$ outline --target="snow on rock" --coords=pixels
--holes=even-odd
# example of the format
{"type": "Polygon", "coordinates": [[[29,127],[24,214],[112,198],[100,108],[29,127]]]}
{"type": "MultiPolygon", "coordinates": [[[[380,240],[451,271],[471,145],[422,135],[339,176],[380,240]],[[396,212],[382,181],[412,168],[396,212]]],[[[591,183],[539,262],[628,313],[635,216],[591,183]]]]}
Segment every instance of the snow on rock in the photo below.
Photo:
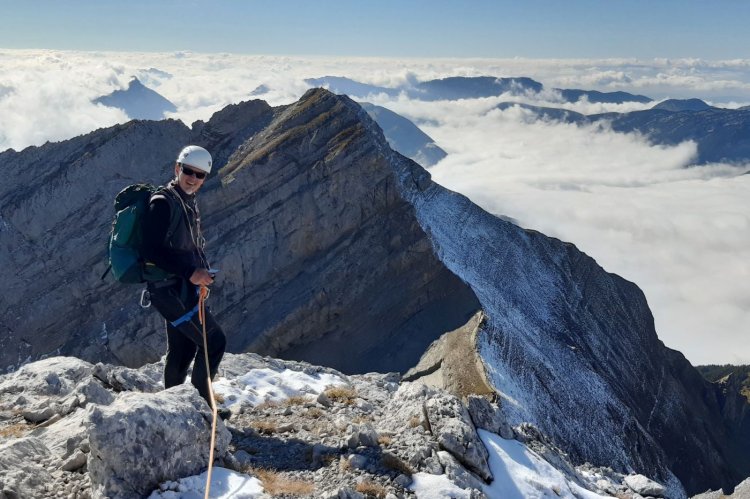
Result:
{"type": "MultiPolygon", "coordinates": [[[[258,499],[268,497],[264,494],[264,490],[258,478],[243,474],[219,467],[215,467],[212,471],[210,494],[211,499],[258,499]]],[[[202,499],[205,495],[205,487],[207,480],[207,471],[200,474],[180,479],[176,481],[168,481],[160,484],[158,489],[153,491],[147,499],[202,499]]]]}
{"type": "Polygon", "coordinates": [[[488,497],[501,497],[505,499],[525,499],[555,497],[560,497],[574,499],[592,499],[611,496],[603,496],[590,491],[570,481],[559,471],[523,444],[514,440],[508,440],[484,430],[479,430],[479,435],[489,452],[489,464],[495,479],[492,483],[483,488],[488,497]]]}
{"type": "Polygon", "coordinates": [[[245,406],[255,406],[265,401],[278,402],[297,396],[317,396],[330,386],[346,385],[348,383],[342,377],[328,373],[310,373],[288,369],[257,368],[249,371],[245,374],[233,379],[219,378],[214,382],[214,391],[224,397],[224,405],[232,409],[245,406]]]}
{"type": "Polygon", "coordinates": [[[413,481],[409,487],[416,495],[418,499],[470,499],[471,495],[469,491],[460,488],[455,484],[445,475],[433,475],[428,473],[420,472],[412,476],[413,481]]]}
{"type": "MultiPolygon", "coordinates": [[[[397,373],[346,376],[328,368],[246,354],[228,355],[222,371],[228,384],[255,397],[235,398],[241,409],[220,425],[211,497],[228,498],[268,498],[256,478],[239,473],[251,467],[277,470],[280,480],[312,488],[311,497],[362,497],[355,489],[364,481],[385,491],[387,497],[457,498],[535,497],[601,498],[592,491],[638,497],[623,484],[623,475],[606,468],[589,466],[577,467],[537,429],[528,423],[511,429],[516,440],[506,440],[484,429],[477,432],[465,404],[443,390],[413,382],[399,382],[397,373]],[[346,384],[346,396],[332,396],[322,402],[316,394],[331,384],[346,384]],[[496,479],[487,485],[478,474],[483,466],[496,479]],[[282,401],[275,404],[243,405],[267,400],[282,401]],[[308,394],[295,400],[283,399],[308,394]]],[[[79,498],[105,497],[202,498],[208,457],[211,417],[208,407],[189,383],[155,393],[159,363],[132,370],[103,365],[69,377],[74,360],[60,359],[27,367],[23,373],[36,373],[28,384],[28,397],[24,386],[13,387],[16,373],[0,377],[0,436],[0,497],[47,497],[60,491],[79,498]],[[24,406],[46,400],[40,393],[49,391],[48,401],[75,395],[80,404],[70,413],[58,413],[35,428],[20,416],[24,406]]],[[[474,418],[498,430],[504,417],[494,405],[475,402],[474,418]]]]}

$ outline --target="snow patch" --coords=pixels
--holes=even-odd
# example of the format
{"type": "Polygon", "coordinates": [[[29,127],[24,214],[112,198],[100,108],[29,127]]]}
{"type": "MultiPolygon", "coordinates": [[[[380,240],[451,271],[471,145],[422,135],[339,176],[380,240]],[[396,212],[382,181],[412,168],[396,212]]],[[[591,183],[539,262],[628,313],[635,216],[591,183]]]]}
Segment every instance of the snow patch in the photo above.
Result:
{"type": "Polygon", "coordinates": [[[262,368],[251,370],[236,379],[219,378],[213,383],[214,391],[224,397],[224,406],[232,409],[233,407],[254,406],[264,402],[279,402],[295,396],[316,396],[330,386],[338,386],[347,384],[345,380],[338,376],[327,373],[319,373],[309,374],[304,372],[286,369],[280,371],[268,368],[262,368]]]}
{"type": "Polygon", "coordinates": [[[412,475],[413,482],[408,488],[416,493],[417,498],[430,499],[470,499],[470,493],[449,480],[446,475],[434,475],[427,473],[422,472],[412,475]]]}
{"type": "MultiPolygon", "coordinates": [[[[212,499],[254,499],[263,497],[263,488],[260,481],[255,477],[238,473],[221,467],[213,469],[212,473],[210,490],[212,499]]],[[[153,491],[147,499],[202,499],[205,495],[205,486],[207,479],[207,471],[201,474],[184,478],[177,481],[170,481],[160,485],[158,490],[153,491]]]]}
{"type": "Polygon", "coordinates": [[[590,491],[570,481],[559,471],[534,452],[518,441],[504,439],[499,436],[484,430],[478,430],[481,439],[489,452],[489,463],[494,479],[492,483],[483,488],[488,497],[501,497],[507,499],[555,498],[559,497],[573,499],[595,499],[612,496],[603,496],[590,491]]]}

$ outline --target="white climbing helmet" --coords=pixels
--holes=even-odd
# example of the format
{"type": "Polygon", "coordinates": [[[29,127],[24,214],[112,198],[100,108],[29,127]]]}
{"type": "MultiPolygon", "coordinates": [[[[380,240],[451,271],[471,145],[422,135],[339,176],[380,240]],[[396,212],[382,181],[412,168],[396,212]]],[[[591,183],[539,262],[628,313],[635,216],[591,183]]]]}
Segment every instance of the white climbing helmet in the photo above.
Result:
{"type": "Polygon", "coordinates": [[[207,173],[210,173],[212,165],[212,158],[209,152],[205,149],[199,146],[194,145],[190,145],[183,148],[178,155],[176,162],[180,164],[184,164],[200,170],[207,173]]]}

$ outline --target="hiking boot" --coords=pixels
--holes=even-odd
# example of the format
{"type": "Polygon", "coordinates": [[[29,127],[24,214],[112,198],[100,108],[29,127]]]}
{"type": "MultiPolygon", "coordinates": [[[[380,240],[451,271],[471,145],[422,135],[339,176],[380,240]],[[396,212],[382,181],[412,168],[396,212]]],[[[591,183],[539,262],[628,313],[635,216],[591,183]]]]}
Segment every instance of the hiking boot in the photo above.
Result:
{"type": "Polygon", "coordinates": [[[227,408],[220,407],[216,410],[218,415],[222,420],[226,420],[230,418],[232,414],[231,410],[227,408]]]}

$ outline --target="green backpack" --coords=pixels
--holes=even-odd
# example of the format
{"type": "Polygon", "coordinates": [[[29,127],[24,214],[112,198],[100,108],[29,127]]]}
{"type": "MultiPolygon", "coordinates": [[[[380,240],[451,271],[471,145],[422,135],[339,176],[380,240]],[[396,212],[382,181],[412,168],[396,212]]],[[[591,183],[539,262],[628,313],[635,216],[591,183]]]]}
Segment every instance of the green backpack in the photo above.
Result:
{"type": "Polygon", "coordinates": [[[158,192],[165,192],[165,198],[170,202],[170,222],[167,237],[174,232],[180,219],[179,212],[175,207],[170,196],[164,188],[146,184],[133,184],[120,191],[116,196],[114,206],[116,211],[109,240],[109,258],[110,266],[104,274],[102,278],[111,270],[116,280],[123,283],[140,283],[150,281],[157,281],[169,278],[171,274],[157,267],[153,263],[145,261],[140,254],[143,241],[142,232],[142,218],[147,211],[151,196],[158,192]]]}

